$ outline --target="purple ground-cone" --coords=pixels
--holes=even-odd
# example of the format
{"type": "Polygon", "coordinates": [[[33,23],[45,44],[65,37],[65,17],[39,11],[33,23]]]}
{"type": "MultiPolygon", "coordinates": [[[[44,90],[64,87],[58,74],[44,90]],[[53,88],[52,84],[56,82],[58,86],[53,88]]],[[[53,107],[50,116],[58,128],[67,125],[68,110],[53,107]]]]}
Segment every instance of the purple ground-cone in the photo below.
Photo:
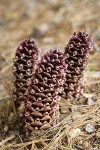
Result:
{"type": "Polygon", "coordinates": [[[20,107],[20,106],[23,102],[23,105],[26,101],[27,92],[27,88],[28,88],[31,82],[31,78],[33,75],[36,68],[36,66],[38,62],[38,55],[39,51],[35,41],[33,38],[28,38],[28,39],[21,42],[20,43],[19,47],[16,50],[16,52],[14,62],[13,68],[14,82],[14,88],[15,86],[14,93],[13,92],[14,96],[14,97],[16,108],[20,107]]]}
{"type": "Polygon", "coordinates": [[[59,118],[59,102],[60,98],[58,94],[61,92],[62,92],[62,88],[64,83],[65,75],[64,69],[66,68],[65,58],[64,54],[57,49],[58,50],[52,50],[48,52],[45,53],[41,59],[41,61],[38,65],[38,67],[35,72],[34,77],[32,81],[31,85],[29,88],[29,94],[27,100],[26,107],[24,115],[24,119],[25,127],[26,131],[31,132],[36,129],[43,130],[47,129],[54,125],[58,122],[59,118]]]}
{"type": "Polygon", "coordinates": [[[62,97],[66,98],[77,97],[77,98],[81,95],[82,91],[83,73],[84,75],[85,68],[87,65],[87,61],[89,57],[89,53],[92,48],[92,46],[93,42],[91,37],[89,37],[89,35],[84,31],[80,31],[77,33],[73,33],[73,34],[69,40],[68,44],[65,48],[66,62],[68,65],[67,69],[66,70],[66,81],[64,85],[64,92],[62,93],[62,97]]]}

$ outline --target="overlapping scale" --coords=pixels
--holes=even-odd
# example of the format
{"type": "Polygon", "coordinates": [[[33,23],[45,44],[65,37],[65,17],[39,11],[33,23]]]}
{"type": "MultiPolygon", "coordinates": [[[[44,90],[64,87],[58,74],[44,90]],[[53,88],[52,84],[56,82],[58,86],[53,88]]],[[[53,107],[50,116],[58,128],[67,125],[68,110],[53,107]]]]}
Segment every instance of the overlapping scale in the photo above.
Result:
{"type": "Polygon", "coordinates": [[[65,48],[66,62],[68,65],[67,69],[66,70],[66,81],[64,85],[64,92],[62,93],[62,97],[67,98],[77,97],[77,99],[82,92],[82,85],[84,72],[87,65],[87,62],[89,57],[89,53],[91,50],[93,46],[93,42],[91,37],[84,31],[80,31],[77,33],[73,33],[73,34],[70,38],[68,43],[65,48]]]}
{"type": "Polygon", "coordinates": [[[18,106],[19,108],[22,103],[25,104],[25,103],[27,99],[27,97],[26,99],[28,92],[27,94],[27,89],[29,86],[31,82],[31,79],[37,66],[38,60],[38,58],[39,50],[35,41],[33,38],[29,38],[21,42],[20,43],[17,49],[16,50],[15,57],[13,61],[14,62],[13,65],[13,74],[14,88],[13,92],[15,104],[17,109],[18,108],[18,106]]]}
{"type": "Polygon", "coordinates": [[[48,52],[45,53],[41,59],[41,61],[38,65],[38,67],[35,72],[34,77],[32,80],[32,82],[28,90],[29,92],[28,98],[27,101],[25,108],[24,121],[26,131],[31,132],[35,130],[35,129],[44,130],[49,128],[57,123],[59,119],[59,102],[60,98],[59,93],[62,92],[65,78],[65,74],[64,70],[67,66],[65,62],[65,58],[64,54],[57,49],[58,50],[52,50],[48,52]]]}

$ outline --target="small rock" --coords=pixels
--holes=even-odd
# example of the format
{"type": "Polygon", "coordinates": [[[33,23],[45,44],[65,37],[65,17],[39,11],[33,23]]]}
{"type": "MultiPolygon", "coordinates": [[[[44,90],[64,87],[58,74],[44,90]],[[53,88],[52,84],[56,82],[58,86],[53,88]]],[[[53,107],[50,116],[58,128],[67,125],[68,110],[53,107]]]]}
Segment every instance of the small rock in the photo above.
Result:
{"type": "Polygon", "coordinates": [[[56,16],[55,18],[54,16],[53,22],[56,23],[61,23],[63,21],[64,17],[62,16],[56,16]]]}
{"type": "Polygon", "coordinates": [[[80,135],[81,131],[79,128],[78,128],[71,130],[69,133],[70,137],[73,138],[78,137],[76,136],[80,135]]]}
{"type": "Polygon", "coordinates": [[[83,96],[86,98],[92,98],[94,95],[93,94],[83,93],[83,96]]]}
{"type": "Polygon", "coordinates": [[[46,43],[52,43],[53,42],[53,38],[49,37],[47,37],[43,39],[43,42],[46,43]]]}
{"type": "Polygon", "coordinates": [[[70,114],[70,111],[68,107],[64,108],[65,107],[61,107],[60,110],[61,114],[68,114],[66,115],[70,114]]]}
{"type": "Polygon", "coordinates": [[[81,113],[77,111],[75,112],[74,112],[72,117],[74,120],[78,119],[81,115],[81,113]]]}
{"type": "Polygon", "coordinates": [[[97,138],[100,138],[100,132],[97,132],[96,135],[97,138]]]}
{"type": "Polygon", "coordinates": [[[78,108],[77,105],[73,105],[71,108],[72,113],[76,112],[78,108]]]}
{"type": "Polygon", "coordinates": [[[0,26],[4,26],[6,23],[6,21],[4,19],[0,18],[0,26]]]}
{"type": "Polygon", "coordinates": [[[4,129],[5,132],[9,131],[8,130],[8,126],[5,126],[4,129]]]}
{"type": "Polygon", "coordinates": [[[47,2],[53,4],[57,4],[57,0],[47,0],[47,2]]]}
{"type": "Polygon", "coordinates": [[[31,35],[33,38],[39,38],[39,39],[44,37],[45,36],[44,32],[43,32],[38,28],[34,28],[31,35]]]}
{"type": "Polygon", "coordinates": [[[95,132],[94,131],[95,129],[93,125],[89,124],[87,124],[85,128],[85,131],[89,133],[95,132]]]}
{"type": "Polygon", "coordinates": [[[36,1],[34,0],[30,0],[27,5],[24,12],[23,16],[29,16],[32,12],[34,5],[35,7],[36,1]]]}
{"type": "Polygon", "coordinates": [[[93,105],[94,104],[96,100],[92,98],[88,98],[87,103],[89,105],[93,105]]]}
{"type": "Polygon", "coordinates": [[[40,27],[39,27],[42,32],[45,32],[49,30],[49,25],[45,23],[43,24],[41,24],[40,27]]]}
{"type": "Polygon", "coordinates": [[[84,141],[83,143],[83,147],[86,149],[88,149],[90,145],[88,141],[84,141]]]}

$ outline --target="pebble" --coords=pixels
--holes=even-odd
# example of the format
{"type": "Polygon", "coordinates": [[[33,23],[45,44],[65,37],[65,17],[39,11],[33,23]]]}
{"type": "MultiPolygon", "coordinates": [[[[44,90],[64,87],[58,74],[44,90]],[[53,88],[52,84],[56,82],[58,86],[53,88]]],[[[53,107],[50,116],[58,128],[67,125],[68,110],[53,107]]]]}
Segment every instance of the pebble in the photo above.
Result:
{"type": "Polygon", "coordinates": [[[35,7],[36,1],[34,0],[30,0],[27,5],[25,9],[25,11],[23,15],[25,16],[29,16],[32,12],[34,5],[35,7]]]}
{"type": "Polygon", "coordinates": [[[64,108],[65,107],[61,107],[60,110],[61,114],[65,114],[69,115],[70,113],[70,111],[68,107],[64,108]]]}
{"type": "Polygon", "coordinates": [[[53,42],[53,38],[49,37],[47,37],[43,39],[43,42],[46,43],[52,43],[53,42]]]}
{"type": "Polygon", "coordinates": [[[0,26],[4,26],[6,23],[6,21],[4,19],[0,18],[0,26]]]}
{"type": "Polygon", "coordinates": [[[93,105],[94,104],[96,100],[92,98],[88,98],[87,103],[89,105],[93,105]]]}
{"type": "Polygon", "coordinates": [[[8,130],[8,126],[5,126],[4,129],[5,132],[9,131],[8,130]]]}
{"type": "Polygon", "coordinates": [[[70,137],[74,138],[78,136],[79,134],[80,136],[81,130],[78,128],[74,129],[69,132],[70,137]]]}
{"type": "Polygon", "coordinates": [[[77,111],[73,113],[72,117],[74,120],[78,119],[81,115],[81,113],[77,111]]]}
{"type": "Polygon", "coordinates": [[[83,143],[83,147],[86,149],[87,149],[91,146],[90,145],[88,141],[84,141],[83,143]]]}
{"type": "Polygon", "coordinates": [[[93,125],[89,124],[87,124],[85,128],[85,131],[89,133],[95,132],[94,131],[95,129],[93,125]]]}
{"type": "Polygon", "coordinates": [[[40,28],[34,28],[32,32],[31,36],[35,38],[39,38],[39,39],[44,37],[45,36],[44,32],[41,31],[40,28]]]}
{"type": "Polygon", "coordinates": [[[83,96],[86,98],[92,98],[94,95],[93,94],[83,93],[83,96]]]}
{"type": "Polygon", "coordinates": [[[56,23],[61,23],[64,19],[64,17],[62,16],[57,16],[53,18],[53,22],[56,23]]]}
{"type": "Polygon", "coordinates": [[[100,132],[97,132],[96,135],[97,138],[100,138],[100,132]]]}
{"type": "Polygon", "coordinates": [[[49,25],[46,23],[44,23],[39,26],[39,27],[42,32],[45,32],[49,30],[49,25]]]}

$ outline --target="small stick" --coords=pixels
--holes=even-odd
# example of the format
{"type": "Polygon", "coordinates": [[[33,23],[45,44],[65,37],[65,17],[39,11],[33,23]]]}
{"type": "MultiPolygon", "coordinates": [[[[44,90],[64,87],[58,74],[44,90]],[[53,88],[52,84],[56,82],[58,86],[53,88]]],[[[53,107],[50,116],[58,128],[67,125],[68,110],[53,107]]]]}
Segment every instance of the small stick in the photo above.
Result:
{"type": "Polygon", "coordinates": [[[14,138],[16,136],[12,135],[14,136],[9,137],[1,142],[0,141],[0,146],[1,146],[7,142],[8,141],[14,138]]]}

